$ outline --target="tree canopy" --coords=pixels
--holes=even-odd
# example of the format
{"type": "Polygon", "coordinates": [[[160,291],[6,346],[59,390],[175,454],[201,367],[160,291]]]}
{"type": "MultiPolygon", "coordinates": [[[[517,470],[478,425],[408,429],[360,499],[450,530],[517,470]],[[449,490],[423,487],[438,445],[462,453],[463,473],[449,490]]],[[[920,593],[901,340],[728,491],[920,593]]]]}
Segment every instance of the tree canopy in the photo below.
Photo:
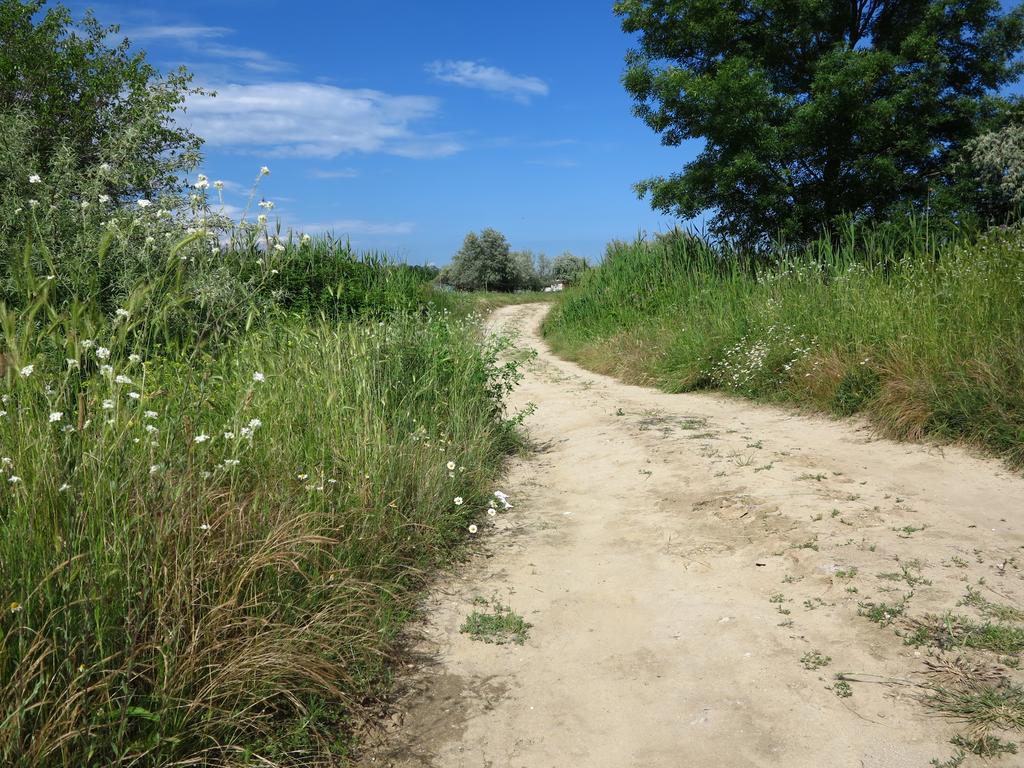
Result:
{"type": "Polygon", "coordinates": [[[450,265],[442,272],[441,279],[460,290],[476,290],[509,291],[516,289],[519,268],[511,253],[509,243],[503,234],[492,228],[486,228],[478,235],[472,232],[466,235],[462,247],[455,255],[450,265]]]}
{"type": "Polygon", "coordinates": [[[809,238],[840,217],[883,219],[904,206],[919,207],[944,203],[952,210],[963,202],[964,184],[955,171],[964,145],[991,126],[1008,104],[996,91],[1019,76],[1023,66],[1015,58],[1024,46],[1024,9],[1002,14],[998,0],[620,0],[614,5],[626,32],[638,34],[638,46],[627,54],[624,87],[635,100],[635,112],[670,146],[692,139],[704,140],[704,149],[680,172],[639,182],[637,189],[656,209],[686,218],[711,209],[711,233],[754,245],[776,236],[792,239],[809,238]]]}
{"type": "Polygon", "coordinates": [[[178,173],[196,166],[201,140],[173,120],[189,94],[200,92],[191,86],[191,75],[183,68],[164,76],[147,62],[143,53],[131,53],[128,40],[116,38],[117,26],[102,26],[89,12],[77,24],[66,7],[57,5],[44,11],[45,0],[0,0],[0,113],[4,135],[17,130],[28,140],[25,151],[37,172],[46,173],[59,154],[64,170],[85,171],[107,163],[117,170],[107,176],[111,195],[145,194],[150,196],[179,187],[178,173]]]}

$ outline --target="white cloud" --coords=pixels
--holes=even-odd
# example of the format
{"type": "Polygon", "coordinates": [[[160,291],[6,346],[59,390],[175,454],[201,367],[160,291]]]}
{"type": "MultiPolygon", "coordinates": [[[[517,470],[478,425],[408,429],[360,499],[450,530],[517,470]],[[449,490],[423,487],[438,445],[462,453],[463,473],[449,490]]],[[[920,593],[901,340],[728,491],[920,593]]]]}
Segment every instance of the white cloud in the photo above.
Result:
{"type": "Polygon", "coordinates": [[[211,87],[217,92],[216,98],[190,97],[183,121],[210,145],[244,149],[266,156],[284,156],[332,158],[347,152],[379,152],[408,157],[436,157],[452,155],[462,150],[462,146],[449,136],[414,133],[410,124],[437,115],[439,105],[436,99],[423,96],[397,96],[370,89],[345,89],[330,85],[305,82],[277,82],[258,84],[231,84],[211,87]]]}
{"type": "MultiPolygon", "coordinates": [[[[124,33],[131,41],[154,40],[170,41],[180,46],[194,57],[204,57],[231,61],[233,65],[240,65],[251,71],[259,73],[281,72],[293,69],[291,64],[275,58],[260,50],[217,42],[235,32],[227,27],[180,24],[155,24],[126,29],[124,33]]],[[[191,68],[199,70],[207,68],[202,64],[191,64],[191,68]]]]}
{"type": "Polygon", "coordinates": [[[359,174],[357,170],[352,168],[344,168],[340,169],[315,169],[311,174],[314,178],[323,179],[341,179],[356,178],[359,174]]]}
{"type": "Polygon", "coordinates": [[[549,86],[542,80],[536,77],[512,74],[502,69],[477,62],[462,60],[434,61],[427,66],[427,71],[442,81],[503,94],[507,95],[522,103],[528,103],[531,97],[548,95],[549,86]]]}
{"type": "Polygon", "coordinates": [[[171,39],[177,41],[197,41],[201,39],[219,38],[232,33],[231,28],[200,25],[148,25],[144,26],[124,29],[123,34],[131,40],[171,39]]]}
{"type": "Polygon", "coordinates": [[[351,235],[408,235],[416,228],[414,222],[378,222],[359,219],[343,219],[337,221],[321,223],[307,223],[295,228],[300,231],[312,234],[332,232],[338,236],[351,235]]]}

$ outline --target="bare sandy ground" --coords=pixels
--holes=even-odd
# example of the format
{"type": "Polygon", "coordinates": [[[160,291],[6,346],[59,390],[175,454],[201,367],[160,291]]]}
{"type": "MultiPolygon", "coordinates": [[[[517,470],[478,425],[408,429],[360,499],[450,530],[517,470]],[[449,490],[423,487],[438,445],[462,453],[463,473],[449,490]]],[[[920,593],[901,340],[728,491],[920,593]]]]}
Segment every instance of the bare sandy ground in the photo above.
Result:
{"type": "MultiPolygon", "coordinates": [[[[367,766],[506,768],[744,766],[918,768],[954,753],[949,741],[963,726],[930,713],[919,701],[928,653],[857,614],[861,601],[894,602],[912,591],[911,613],[970,612],[955,606],[972,584],[993,600],[1022,606],[1024,481],[997,464],[956,449],[886,442],[858,422],[826,420],[711,394],[668,395],[593,374],[552,356],[538,336],[544,304],[500,309],[493,318],[494,327],[519,329],[521,345],[539,351],[512,403],[537,407],[525,424],[538,452],[513,462],[504,487],[515,506],[481,529],[481,553],[436,587],[415,650],[421,659],[402,674],[394,712],[361,763],[367,766]],[[479,595],[506,603],[534,625],[523,646],[478,643],[458,630],[479,595]],[[833,690],[836,672],[852,673],[851,696],[842,698],[833,690]],[[808,670],[800,660],[814,651],[832,659],[825,667],[808,670]],[[899,574],[907,563],[916,585],[877,574],[899,574]]],[[[1020,765],[1014,756],[993,765],[1020,765]]]]}

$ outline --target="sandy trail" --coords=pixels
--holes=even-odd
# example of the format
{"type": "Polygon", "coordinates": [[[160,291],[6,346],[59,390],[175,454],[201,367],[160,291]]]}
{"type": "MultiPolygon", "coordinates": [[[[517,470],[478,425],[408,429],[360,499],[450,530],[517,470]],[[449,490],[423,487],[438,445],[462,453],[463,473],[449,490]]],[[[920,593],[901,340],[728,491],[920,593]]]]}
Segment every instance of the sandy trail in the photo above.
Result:
{"type": "Polygon", "coordinates": [[[526,426],[539,452],[514,462],[504,486],[516,506],[482,531],[482,552],[437,587],[416,650],[423,660],[406,671],[393,717],[363,761],[366,766],[566,768],[570,766],[787,766],[927,767],[931,758],[948,759],[958,724],[929,714],[918,700],[926,654],[858,614],[859,601],[897,601],[910,585],[877,577],[919,560],[911,606],[913,614],[949,611],[982,576],[1002,601],[1024,606],[1020,559],[1024,481],[994,462],[974,458],[961,450],[885,442],[854,421],[837,422],[707,394],[668,395],[593,374],[551,355],[538,336],[545,305],[523,305],[495,312],[494,327],[519,329],[521,345],[538,350],[512,405],[537,404],[526,426]],[[476,597],[498,598],[534,624],[525,645],[487,645],[458,632],[476,597]],[[836,672],[857,673],[850,698],[841,698],[831,689],[836,672]],[[820,670],[806,669],[800,659],[814,650],[832,661],[820,670]]]}

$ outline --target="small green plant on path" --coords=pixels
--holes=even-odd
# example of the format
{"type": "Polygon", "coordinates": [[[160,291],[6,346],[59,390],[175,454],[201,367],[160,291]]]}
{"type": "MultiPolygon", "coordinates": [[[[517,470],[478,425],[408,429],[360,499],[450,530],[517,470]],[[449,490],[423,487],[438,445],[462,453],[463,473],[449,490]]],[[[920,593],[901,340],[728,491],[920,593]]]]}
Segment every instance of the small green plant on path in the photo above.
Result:
{"type": "Polygon", "coordinates": [[[474,640],[500,645],[512,643],[522,646],[527,638],[532,625],[509,607],[494,601],[488,606],[487,600],[477,597],[473,604],[483,606],[484,610],[475,610],[468,615],[460,628],[460,632],[469,635],[474,640]]]}
{"type": "Polygon", "coordinates": [[[806,653],[800,658],[800,662],[803,667],[808,670],[816,670],[827,666],[832,660],[830,656],[824,655],[817,650],[813,650],[806,653]]]}

